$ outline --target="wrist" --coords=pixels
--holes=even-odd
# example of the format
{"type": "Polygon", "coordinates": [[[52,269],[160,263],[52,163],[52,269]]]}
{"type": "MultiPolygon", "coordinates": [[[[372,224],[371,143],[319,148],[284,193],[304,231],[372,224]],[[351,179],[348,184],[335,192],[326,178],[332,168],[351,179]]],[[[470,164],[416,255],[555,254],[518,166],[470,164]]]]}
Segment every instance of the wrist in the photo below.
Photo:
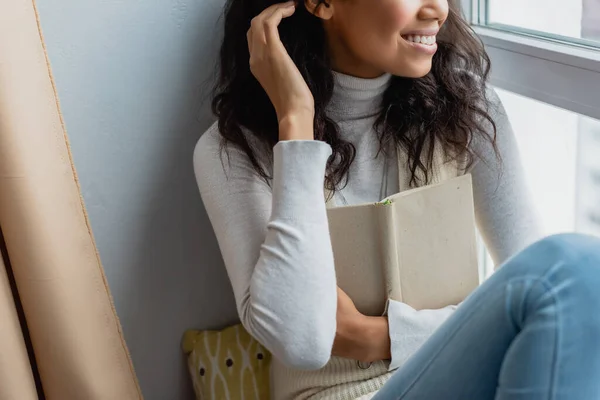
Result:
{"type": "Polygon", "coordinates": [[[391,345],[389,333],[389,325],[387,317],[365,317],[368,319],[366,323],[364,333],[366,346],[364,350],[364,359],[361,361],[372,362],[391,359],[391,345]]]}
{"type": "Polygon", "coordinates": [[[364,362],[372,362],[389,359],[391,358],[389,330],[389,326],[387,317],[372,317],[361,315],[349,324],[347,330],[352,342],[353,353],[352,358],[364,362]]]}
{"type": "Polygon", "coordinates": [[[314,112],[307,111],[287,114],[279,119],[279,140],[314,140],[314,112]]]}

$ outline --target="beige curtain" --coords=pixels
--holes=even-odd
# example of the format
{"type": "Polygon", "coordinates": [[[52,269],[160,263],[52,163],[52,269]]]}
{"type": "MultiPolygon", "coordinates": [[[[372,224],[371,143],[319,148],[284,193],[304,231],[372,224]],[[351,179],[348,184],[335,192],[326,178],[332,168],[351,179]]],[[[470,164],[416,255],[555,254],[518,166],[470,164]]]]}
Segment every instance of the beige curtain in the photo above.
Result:
{"type": "Polygon", "coordinates": [[[32,371],[18,317],[6,267],[7,263],[0,253],[0,377],[1,381],[0,388],[0,400],[33,400],[38,399],[32,371]]]}
{"type": "MultiPolygon", "coordinates": [[[[1,0],[0,5],[0,221],[13,274],[32,342],[33,351],[45,397],[50,400],[118,400],[141,399],[141,394],[116,315],[80,193],[35,7],[31,0],[1,0]]],[[[3,263],[0,269],[0,352],[0,400],[36,398],[31,372],[3,263]]]]}

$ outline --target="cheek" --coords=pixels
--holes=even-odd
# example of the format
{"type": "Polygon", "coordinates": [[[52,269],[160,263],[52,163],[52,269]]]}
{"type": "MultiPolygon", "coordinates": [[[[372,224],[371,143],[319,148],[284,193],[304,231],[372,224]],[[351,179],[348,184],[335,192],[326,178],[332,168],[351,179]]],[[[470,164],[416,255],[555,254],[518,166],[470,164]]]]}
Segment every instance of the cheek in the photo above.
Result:
{"type": "Polygon", "coordinates": [[[396,36],[410,25],[415,16],[415,11],[411,5],[415,0],[369,0],[358,4],[362,5],[353,10],[352,17],[347,20],[352,22],[349,28],[356,30],[360,25],[361,36],[377,36],[381,40],[389,39],[392,36],[396,36]],[[369,33],[376,34],[371,35],[369,33]]]}
{"type": "Polygon", "coordinates": [[[377,17],[373,19],[372,31],[376,36],[376,43],[371,43],[382,53],[382,57],[386,53],[397,51],[397,47],[401,32],[405,31],[413,23],[415,16],[413,10],[406,6],[407,1],[403,0],[383,0],[384,5],[377,10],[377,17]]]}
{"type": "Polygon", "coordinates": [[[381,15],[373,31],[377,35],[376,39],[372,41],[371,48],[379,54],[373,55],[381,61],[395,57],[398,51],[398,47],[401,34],[410,24],[410,16],[400,7],[390,7],[385,14],[381,15]]]}
{"type": "Polygon", "coordinates": [[[399,1],[394,1],[385,11],[385,15],[381,15],[386,21],[389,28],[393,30],[398,34],[410,25],[411,21],[415,19],[414,10],[412,10],[406,6],[405,2],[399,1]]]}
{"type": "Polygon", "coordinates": [[[344,9],[344,14],[340,17],[341,24],[339,33],[348,49],[359,59],[382,68],[395,61],[402,46],[401,32],[413,26],[418,8],[423,0],[364,0],[353,4],[358,6],[344,9]]]}

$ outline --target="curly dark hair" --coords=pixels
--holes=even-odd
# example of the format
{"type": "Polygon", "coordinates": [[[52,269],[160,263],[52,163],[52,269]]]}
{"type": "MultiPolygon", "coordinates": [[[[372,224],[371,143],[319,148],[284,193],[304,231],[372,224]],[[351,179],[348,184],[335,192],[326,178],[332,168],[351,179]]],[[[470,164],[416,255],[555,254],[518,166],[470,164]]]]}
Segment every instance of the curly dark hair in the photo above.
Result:
{"type": "MultiPolygon", "coordinates": [[[[472,165],[475,153],[470,145],[475,135],[480,135],[491,142],[499,158],[496,143],[496,126],[489,112],[490,103],[486,96],[486,84],[490,68],[490,61],[481,42],[461,16],[457,5],[451,1],[448,18],[438,35],[438,50],[433,59],[432,70],[424,77],[416,79],[394,76],[383,97],[381,112],[374,125],[383,150],[387,144],[394,143],[406,152],[411,173],[410,185],[426,184],[430,181],[435,142],[440,143],[447,160],[466,160],[465,169],[472,165]]],[[[256,141],[249,138],[248,133],[270,149],[278,142],[278,122],[274,108],[265,92],[250,71],[246,33],[253,18],[278,0],[228,0],[225,7],[224,36],[220,52],[218,78],[213,91],[212,111],[217,117],[223,150],[229,143],[237,146],[246,153],[258,174],[267,181],[271,179],[258,152],[256,141]]],[[[327,114],[327,107],[332,97],[334,85],[325,31],[321,20],[309,12],[300,1],[295,15],[282,21],[280,28],[281,40],[310,88],[315,102],[314,134],[316,140],[324,141],[331,145],[333,153],[328,162],[325,185],[332,192],[346,185],[349,168],[355,157],[356,150],[340,133],[337,125],[327,114]]]]}

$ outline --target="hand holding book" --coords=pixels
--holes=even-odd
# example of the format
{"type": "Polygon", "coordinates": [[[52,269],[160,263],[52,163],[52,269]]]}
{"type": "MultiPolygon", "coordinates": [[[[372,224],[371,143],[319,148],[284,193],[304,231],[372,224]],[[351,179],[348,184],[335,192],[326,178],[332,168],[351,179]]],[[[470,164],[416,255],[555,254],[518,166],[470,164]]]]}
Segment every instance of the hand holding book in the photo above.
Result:
{"type": "Polygon", "coordinates": [[[364,362],[372,362],[391,358],[390,347],[389,327],[387,317],[373,317],[367,316],[359,312],[354,303],[346,293],[338,287],[337,329],[334,343],[332,351],[332,355],[356,360],[364,362]]]}
{"type": "Polygon", "coordinates": [[[479,284],[472,184],[470,174],[436,184],[405,191],[389,197],[380,203],[328,208],[328,218],[338,284],[351,299],[361,313],[372,317],[385,315],[388,299],[402,302],[417,310],[441,308],[459,303],[479,284]]]}

